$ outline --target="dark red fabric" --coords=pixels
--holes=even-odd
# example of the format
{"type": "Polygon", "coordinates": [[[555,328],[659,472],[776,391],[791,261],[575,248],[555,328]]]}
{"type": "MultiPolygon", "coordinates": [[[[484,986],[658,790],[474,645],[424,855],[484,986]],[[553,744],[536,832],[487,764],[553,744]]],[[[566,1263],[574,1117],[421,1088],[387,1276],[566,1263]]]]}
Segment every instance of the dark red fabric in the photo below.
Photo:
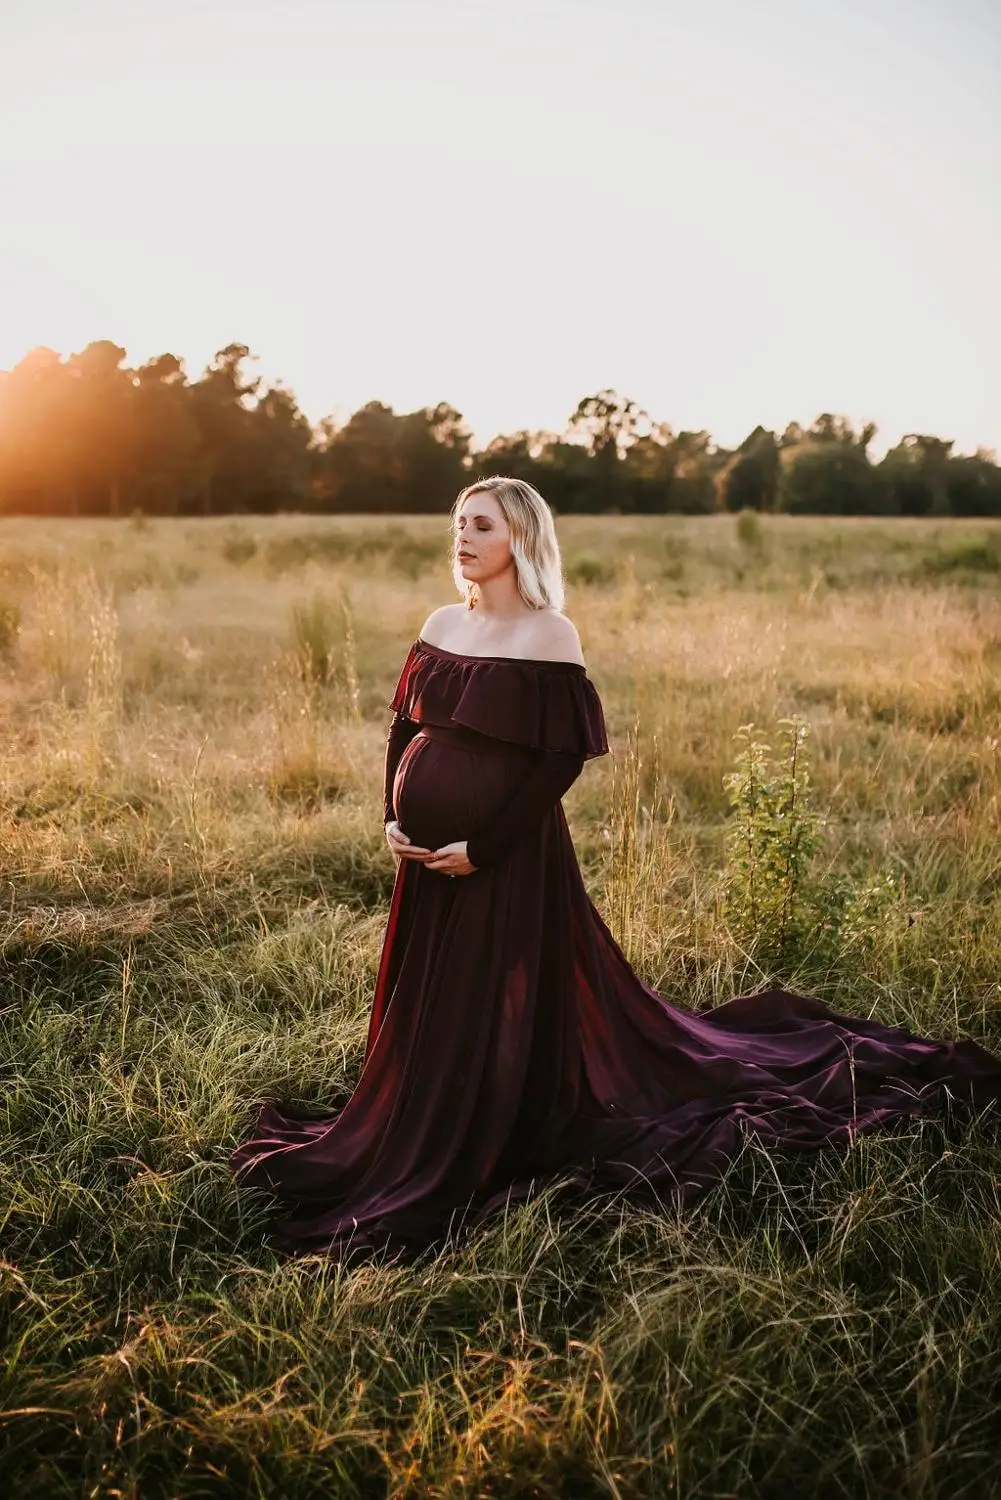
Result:
{"type": "Polygon", "coordinates": [[[587,759],[607,753],[608,746],[601,702],[584,666],[568,662],[530,661],[514,658],[464,656],[418,640],[412,644],[389,707],[418,722],[444,725],[457,724],[529,749],[574,752],[587,759]]]}
{"type": "MultiPolygon", "coordinates": [[[[669,1003],[635,974],[585,890],[562,807],[558,800],[493,865],[453,879],[403,860],[396,873],[360,1079],[344,1109],[326,1118],[302,1120],[269,1103],[231,1161],[241,1180],[276,1193],[284,1209],[274,1237],[290,1253],[321,1252],[339,1256],[376,1247],[422,1246],[557,1177],[686,1204],[710,1187],[750,1134],[771,1145],[811,1148],[943,1107],[946,1093],[977,1108],[1001,1102],[1001,1060],[971,1041],[928,1040],[875,1021],[838,1014],[806,996],[776,988],[738,997],[707,1012],[693,1013],[669,1003]]],[[[408,656],[392,706],[417,722],[458,723],[503,739],[503,754],[416,734],[401,753],[393,780],[393,800],[403,828],[414,841],[435,848],[493,826],[548,749],[590,758],[607,746],[600,702],[582,667],[465,657],[417,641],[408,656]]]]}
{"type": "Polygon", "coordinates": [[[581,773],[585,760],[578,754],[559,751],[543,751],[537,753],[536,762],[519,783],[515,791],[489,824],[474,833],[467,841],[467,858],[479,870],[505,857],[515,844],[532,834],[545,816],[550,812],[581,773]]]}
{"type": "Polygon", "coordinates": [[[397,767],[404,750],[411,740],[420,730],[420,725],[398,712],[394,715],[388,730],[385,748],[383,788],[384,812],[384,826],[395,818],[395,811],[393,805],[393,786],[397,767]]]}
{"type": "MultiPolygon", "coordinates": [[[[492,821],[467,839],[467,858],[479,869],[504,856],[513,844],[533,831],[540,820],[561,798],[580,774],[584,763],[583,756],[571,752],[533,751],[533,762],[527,769],[522,761],[523,775],[509,800],[494,815],[492,821]]],[[[459,726],[418,725],[398,712],[394,715],[387,738],[384,766],[384,824],[395,819],[394,788],[397,769],[404,750],[417,733],[462,748],[521,754],[520,748],[459,726]]]]}
{"type": "Polygon", "coordinates": [[[397,766],[407,745],[418,731],[472,749],[500,751],[503,746],[534,748],[533,760],[522,762],[522,775],[510,797],[487,824],[480,825],[467,841],[467,858],[479,869],[498,860],[518,841],[531,833],[580,775],[585,759],[608,751],[602,708],[583,667],[570,663],[526,663],[516,659],[462,657],[419,640],[411,647],[390,706],[396,709],[388,734],[384,767],[384,823],[397,816],[393,794],[397,766]],[[445,694],[451,693],[463,716],[444,723],[445,694]],[[517,701],[519,713],[504,717],[503,698],[517,701]],[[421,716],[419,723],[403,714],[404,705],[421,716]],[[478,676],[470,676],[469,663],[481,664],[478,676]],[[544,675],[527,673],[531,666],[542,667],[544,675]],[[527,680],[534,684],[531,694],[523,692],[527,680]],[[501,722],[506,733],[499,737],[495,731],[501,722]]]}

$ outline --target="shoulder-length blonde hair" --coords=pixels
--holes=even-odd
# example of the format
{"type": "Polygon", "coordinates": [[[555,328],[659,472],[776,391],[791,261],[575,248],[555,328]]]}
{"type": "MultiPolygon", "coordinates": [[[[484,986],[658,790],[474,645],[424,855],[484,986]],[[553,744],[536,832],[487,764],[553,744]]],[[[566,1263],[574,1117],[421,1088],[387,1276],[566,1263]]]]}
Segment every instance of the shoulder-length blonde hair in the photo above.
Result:
{"type": "MultiPolygon", "coordinates": [[[[562,612],[565,598],[563,568],[552,511],[539,492],[526,481],[503,476],[491,476],[468,485],[460,492],[450,511],[450,523],[454,529],[460,509],[467,498],[476,493],[489,493],[495,498],[508,525],[519,594],[529,606],[540,609],[548,606],[562,612]]],[[[453,559],[453,578],[469,609],[475,608],[480,593],[476,583],[463,578],[458,559],[453,559]]]]}

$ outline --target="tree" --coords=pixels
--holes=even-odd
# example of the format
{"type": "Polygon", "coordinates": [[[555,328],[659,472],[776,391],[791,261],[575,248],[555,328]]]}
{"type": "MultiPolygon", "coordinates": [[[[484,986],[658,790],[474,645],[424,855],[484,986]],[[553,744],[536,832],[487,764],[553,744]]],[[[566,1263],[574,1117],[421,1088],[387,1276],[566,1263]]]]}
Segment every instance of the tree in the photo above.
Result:
{"type": "Polygon", "coordinates": [[[613,390],[606,389],[581,400],[569,420],[566,435],[570,441],[582,442],[593,463],[594,482],[603,493],[604,504],[601,508],[623,509],[628,490],[622,465],[627,451],[635,442],[640,432],[650,428],[649,417],[631,399],[623,397],[613,390]]]}
{"type": "Polygon", "coordinates": [[[554,440],[551,434],[523,430],[511,434],[495,436],[482,450],[471,455],[470,470],[472,476],[479,477],[498,474],[520,479],[539,488],[542,482],[540,455],[548,443],[554,440]]]}
{"type": "Polygon", "coordinates": [[[945,478],[950,514],[963,517],[986,516],[1001,517],[1001,468],[985,454],[979,453],[972,456],[949,457],[945,478]]]}
{"type": "Polygon", "coordinates": [[[677,433],[610,388],[580,400],[562,434],[526,430],[500,435],[474,454],[462,414],[445,401],[401,414],[375,400],[346,418],[327,417],[312,429],[289,388],[248,374],[249,348],[236,342],[219,350],[198,380],[189,383],[181,359],[168,352],[130,369],[122,346],[100,339],[66,358],[50,348],[36,348],[0,378],[0,508],[8,512],[120,515],[135,507],[166,514],[316,509],[387,514],[443,510],[462,486],[480,475],[506,473],[533,483],[558,512],[704,513],[718,506],[845,514],[898,511],[908,515],[1001,516],[1001,471],[992,452],[958,457],[950,440],[910,433],[874,467],[867,454],[876,426],[867,422],[857,432],[847,417],[822,412],[809,427],[790,422],[780,437],[758,426],[733,453],[715,446],[706,430],[677,433]]]}
{"type": "Polygon", "coordinates": [[[774,433],[759,426],[752,431],[717,475],[717,495],[720,508],[730,511],[738,511],[745,508],[768,512],[775,508],[778,487],[779,451],[774,433]]]}
{"type": "Polygon", "coordinates": [[[403,510],[409,513],[434,513],[447,509],[468,479],[470,434],[460,413],[445,402],[433,408],[424,408],[399,418],[396,445],[397,459],[400,467],[403,510]]]}
{"type": "Polygon", "coordinates": [[[152,513],[173,514],[190,508],[197,494],[201,472],[200,461],[201,432],[195,417],[182,361],[172,354],[164,354],[149,361],[135,371],[136,476],[134,498],[139,508],[152,513]]]}
{"type": "Polygon", "coordinates": [[[0,388],[0,487],[5,509],[12,510],[74,513],[79,509],[74,476],[77,431],[69,419],[66,371],[59,354],[45,346],[32,349],[9,373],[5,373],[0,388]]]}
{"type": "Polygon", "coordinates": [[[596,457],[613,448],[618,457],[622,457],[643,426],[649,426],[649,418],[631,399],[623,397],[613,390],[606,389],[581,400],[568,422],[567,436],[584,438],[589,452],[596,457]]]}
{"type": "Polygon", "coordinates": [[[670,509],[677,514],[709,514],[716,508],[716,493],[715,476],[721,466],[720,455],[713,450],[710,434],[704,430],[684,431],[677,435],[674,444],[676,458],[674,475],[670,496],[670,509]]]}
{"type": "Polygon", "coordinates": [[[354,413],[347,422],[332,435],[317,459],[318,486],[325,508],[339,512],[362,511],[393,514],[403,509],[404,485],[396,448],[398,418],[390,406],[373,400],[354,413]]]}
{"type": "Polygon", "coordinates": [[[634,437],[626,449],[622,462],[628,504],[623,508],[635,513],[663,513],[670,508],[670,499],[677,463],[677,452],[674,437],[668,423],[650,423],[650,431],[634,437]]]}
{"type": "Polygon", "coordinates": [[[254,460],[253,471],[245,484],[245,509],[261,513],[309,508],[311,504],[313,463],[311,426],[299,409],[294,393],[281,384],[275,384],[262,392],[250,412],[248,428],[249,448],[254,460]]]}
{"type": "Polygon", "coordinates": [[[608,502],[608,490],[595,475],[594,460],[585,446],[551,433],[544,442],[539,453],[539,489],[546,499],[558,512],[574,512],[595,513],[606,507],[608,502]]]}
{"type": "Polygon", "coordinates": [[[206,515],[221,511],[237,512],[245,508],[246,494],[253,469],[250,412],[247,403],[259,390],[259,379],[245,379],[242,366],[251,356],[247,345],[231,344],[216,353],[200,379],[189,387],[189,402],[200,436],[197,482],[201,512],[206,515]]]}
{"type": "Polygon", "coordinates": [[[782,453],[778,499],[778,509],[793,514],[872,514],[885,510],[887,496],[879,471],[871,465],[865,452],[856,442],[826,441],[805,442],[782,453]]]}
{"type": "Polygon", "coordinates": [[[893,510],[904,515],[944,515],[949,513],[947,465],[954,443],[926,435],[908,433],[896,447],[888,451],[879,467],[883,478],[893,497],[893,510]]]}
{"type": "Polygon", "coordinates": [[[123,368],[126,350],[108,340],[94,342],[65,362],[71,427],[75,430],[76,479],[83,497],[82,506],[90,513],[120,515],[123,509],[124,491],[135,473],[135,444],[134,373],[123,368]]]}

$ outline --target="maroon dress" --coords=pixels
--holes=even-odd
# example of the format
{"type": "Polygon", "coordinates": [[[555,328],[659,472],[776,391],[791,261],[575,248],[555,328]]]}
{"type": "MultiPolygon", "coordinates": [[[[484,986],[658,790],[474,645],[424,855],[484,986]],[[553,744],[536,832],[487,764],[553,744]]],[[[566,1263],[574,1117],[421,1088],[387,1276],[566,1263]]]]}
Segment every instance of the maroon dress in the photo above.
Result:
{"type": "Polygon", "coordinates": [[[601,703],[584,667],[571,663],[460,655],[417,639],[409,652],[391,706],[397,712],[387,754],[387,807],[414,843],[433,848],[465,838],[474,874],[454,878],[401,860],[392,895],[361,1075],[349,1102],[335,1115],[304,1120],[264,1106],[252,1137],[232,1154],[240,1180],[272,1191],[284,1205],[275,1240],[290,1253],[332,1253],[427,1244],[558,1177],[595,1189],[624,1187],[660,1201],[687,1204],[714,1183],[750,1133],[769,1145],[811,1147],[943,1107],[946,1093],[978,1108],[1001,1099],[1001,1061],[972,1041],[924,1040],[902,1029],[835,1013],[813,999],[776,988],[741,997],[699,1014],[674,1007],[636,975],[586,893],[559,796],[588,758],[608,751],[601,703]]]}

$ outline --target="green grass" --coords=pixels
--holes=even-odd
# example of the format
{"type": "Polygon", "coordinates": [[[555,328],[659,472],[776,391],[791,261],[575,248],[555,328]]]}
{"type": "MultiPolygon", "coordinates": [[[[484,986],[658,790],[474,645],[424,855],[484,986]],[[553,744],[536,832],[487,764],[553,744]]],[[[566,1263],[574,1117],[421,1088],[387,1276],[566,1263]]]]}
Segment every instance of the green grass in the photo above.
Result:
{"type": "MultiPolygon", "coordinates": [[[[379,824],[385,707],[406,648],[430,608],[451,598],[444,520],[288,518],[236,522],[5,523],[0,533],[0,618],[12,621],[1,652],[3,906],[0,1024],[0,1493],[29,1497],[364,1496],[977,1497],[1001,1492],[996,1426],[1001,1386],[1001,1144],[986,1123],[944,1117],[808,1156],[749,1147],[725,1180],[686,1218],[556,1188],[409,1264],[281,1260],[266,1246],[267,1201],[235,1190],[226,1162],[260,1098],[337,1108],[357,1077],[393,869],[379,824]]],[[[590,765],[565,801],[588,886],[638,970],[677,1004],[706,1006],[775,977],[840,1007],[936,1035],[969,1035],[1001,1052],[1001,612],[993,564],[1001,528],[970,523],[796,520],[561,518],[573,616],[607,711],[614,755],[590,765]],[[834,953],[808,943],[776,968],[728,927],[720,873],[737,728],[798,713],[808,720],[815,804],[828,818],[815,857],[817,879],[892,873],[899,893],[890,912],[834,953]]]]}

